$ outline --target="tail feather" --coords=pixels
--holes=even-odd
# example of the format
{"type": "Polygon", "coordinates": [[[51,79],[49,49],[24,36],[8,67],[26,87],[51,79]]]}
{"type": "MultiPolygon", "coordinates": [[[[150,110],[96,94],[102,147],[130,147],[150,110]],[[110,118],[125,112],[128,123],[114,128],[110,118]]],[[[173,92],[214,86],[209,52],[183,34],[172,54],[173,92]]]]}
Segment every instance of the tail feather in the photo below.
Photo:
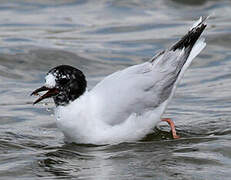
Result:
{"type": "MultiPolygon", "coordinates": [[[[168,49],[167,50],[169,51],[174,51],[178,49],[183,49],[183,48],[187,49],[188,54],[186,55],[189,55],[194,45],[199,38],[202,33],[206,27],[205,21],[209,18],[207,17],[200,17],[200,19],[194,23],[186,35],[184,35],[181,39],[168,49]]],[[[153,62],[166,52],[166,50],[165,50],[163,50],[155,55],[150,61],[151,62],[153,62]]]]}
{"type": "Polygon", "coordinates": [[[202,32],[203,32],[207,25],[202,23],[203,24],[199,23],[196,27],[193,28],[184,36],[175,44],[169,49],[175,51],[177,49],[189,48],[190,50],[188,51],[190,51],[200,36],[202,32]]]}
{"type": "Polygon", "coordinates": [[[183,76],[185,71],[189,66],[194,58],[204,49],[206,45],[205,40],[204,38],[200,38],[200,36],[206,27],[205,21],[207,18],[208,17],[204,18],[201,17],[197,22],[195,22],[187,34],[184,36],[176,43],[169,49],[173,51],[174,51],[178,49],[185,49],[186,57],[184,62],[183,63],[181,68],[176,77],[176,81],[175,81],[168,99],[168,101],[171,99],[174,93],[179,82],[183,76]]]}
{"type": "Polygon", "coordinates": [[[177,42],[172,46],[164,51],[155,56],[151,61],[156,69],[159,69],[159,73],[158,75],[160,79],[159,83],[156,88],[159,89],[160,94],[159,95],[159,103],[166,102],[166,106],[172,97],[181,78],[182,78],[185,71],[189,66],[194,58],[203,50],[206,44],[203,38],[200,38],[200,36],[206,27],[204,21],[201,17],[193,26],[186,35],[185,35],[177,42]]]}
{"type": "Polygon", "coordinates": [[[169,96],[169,99],[170,101],[175,91],[177,86],[182,78],[184,74],[184,73],[186,70],[190,65],[193,59],[205,48],[206,44],[204,41],[204,38],[200,38],[195,44],[192,49],[189,55],[188,56],[187,60],[178,74],[175,82],[174,83],[173,87],[169,96]]]}

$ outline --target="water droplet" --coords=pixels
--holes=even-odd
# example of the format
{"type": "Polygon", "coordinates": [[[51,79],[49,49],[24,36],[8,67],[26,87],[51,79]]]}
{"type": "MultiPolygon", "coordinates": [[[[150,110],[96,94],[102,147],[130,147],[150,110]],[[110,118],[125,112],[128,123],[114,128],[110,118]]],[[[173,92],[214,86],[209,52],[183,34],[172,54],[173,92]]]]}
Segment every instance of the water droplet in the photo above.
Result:
{"type": "Polygon", "coordinates": [[[61,119],[60,115],[59,117],[58,115],[56,119],[59,121],[61,119]]]}
{"type": "Polygon", "coordinates": [[[51,108],[47,108],[45,109],[49,112],[51,112],[51,108]]]}

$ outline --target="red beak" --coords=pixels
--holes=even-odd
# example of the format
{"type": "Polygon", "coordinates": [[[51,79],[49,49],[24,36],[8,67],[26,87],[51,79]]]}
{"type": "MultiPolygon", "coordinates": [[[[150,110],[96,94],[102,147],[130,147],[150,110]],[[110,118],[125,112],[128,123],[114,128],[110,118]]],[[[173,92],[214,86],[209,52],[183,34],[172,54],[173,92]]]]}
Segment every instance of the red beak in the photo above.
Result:
{"type": "Polygon", "coordinates": [[[37,89],[31,93],[31,97],[33,95],[37,96],[39,92],[46,91],[47,91],[44,95],[40,96],[33,104],[35,104],[43,100],[44,99],[49,98],[58,94],[59,93],[58,89],[54,88],[49,88],[45,86],[41,86],[43,87],[37,89]]]}

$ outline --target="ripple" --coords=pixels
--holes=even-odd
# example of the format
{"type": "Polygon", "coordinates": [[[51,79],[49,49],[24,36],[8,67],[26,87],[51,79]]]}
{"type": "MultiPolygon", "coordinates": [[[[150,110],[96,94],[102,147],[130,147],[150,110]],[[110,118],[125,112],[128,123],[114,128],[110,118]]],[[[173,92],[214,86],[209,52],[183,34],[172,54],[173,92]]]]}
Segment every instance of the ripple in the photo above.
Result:
{"type": "Polygon", "coordinates": [[[1,160],[0,175],[2,179],[121,179],[229,179],[231,163],[230,142],[231,127],[230,94],[231,83],[230,79],[231,59],[230,48],[230,27],[231,14],[230,1],[211,1],[203,0],[191,1],[173,0],[139,1],[103,0],[95,1],[59,0],[30,2],[26,0],[12,1],[2,0],[0,6],[0,29],[1,33],[0,58],[0,93],[1,97],[0,108],[0,156],[1,160]],[[172,101],[164,115],[173,119],[176,125],[177,132],[182,137],[176,140],[172,139],[170,129],[166,124],[161,123],[146,137],[138,142],[100,146],[77,144],[65,144],[63,135],[56,127],[52,111],[47,111],[47,108],[53,107],[53,103],[49,101],[46,106],[40,104],[36,107],[32,106],[32,100],[29,95],[32,90],[38,87],[43,83],[44,74],[52,67],[62,64],[70,64],[83,70],[88,78],[90,89],[108,74],[135,64],[144,62],[162,49],[166,48],[185,33],[188,25],[199,16],[212,14],[216,14],[208,20],[208,28],[204,35],[206,38],[207,46],[195,60],[186,73],[172,101]]]}

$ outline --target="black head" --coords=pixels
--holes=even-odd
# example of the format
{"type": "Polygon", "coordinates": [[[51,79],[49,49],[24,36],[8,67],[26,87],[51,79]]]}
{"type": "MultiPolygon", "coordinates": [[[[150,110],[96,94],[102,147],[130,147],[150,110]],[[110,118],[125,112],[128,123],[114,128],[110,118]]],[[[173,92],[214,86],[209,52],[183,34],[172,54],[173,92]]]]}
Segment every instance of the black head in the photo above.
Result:
{"type": "Polygon", "coordinates": [[[61,65],[52,69],[48,72],[46,78],[45,76],[46,81],[45,85],[40,88],[35,90],[31,95],[38,95],[39,92],[43,91],[47,91],[46,93],[34,102],[34,104],[38,103],[44,99],[51,97],[53,97],[56,106],[62,105],[62,106],[66,105],[70,102],[73,101],[83,94],[86,90],[87,83],[84,74],[79,70],[71,66],[67,65],[61,65]]]}

